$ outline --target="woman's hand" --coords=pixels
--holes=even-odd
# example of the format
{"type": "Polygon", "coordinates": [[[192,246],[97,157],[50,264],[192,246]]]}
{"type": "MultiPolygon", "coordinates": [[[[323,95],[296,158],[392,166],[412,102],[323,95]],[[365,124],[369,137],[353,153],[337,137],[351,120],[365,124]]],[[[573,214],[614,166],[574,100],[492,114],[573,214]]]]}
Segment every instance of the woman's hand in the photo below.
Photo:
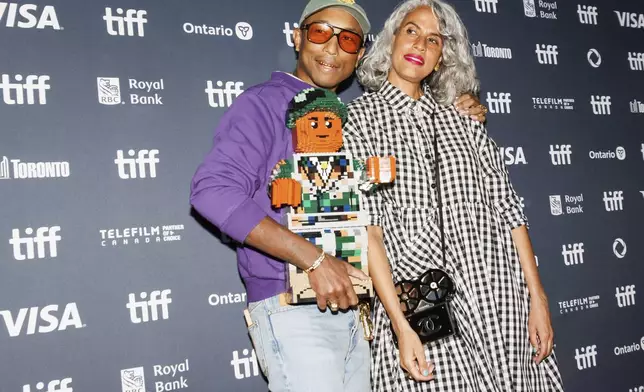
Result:
{"type": "Polygon", "coordinates": [[[415,331],[407,324],[401,331],[396,333],[398,340],[401,367],[416,381],[431,381],[434,377],[433,373],[434,365],[431,361],[428,365],[425,355],[425,348],[415,331]]]}
{"type": "Polygon", "coordinates": [[[460,115],[469,117],[473,120],[483,123],[486,121],[487,108],[481,104],[477,97],[470,94],[463,94],[455,101],[455,106],[460,115]]]}
{"type": "Polygon", "coordinates": [[[538,364],[544,359],[552,353],[554,336],[546,295],[542,294],[531,297],[530,311],[528,323],[531,344],[537,350],[533,360],[538,364]]]}

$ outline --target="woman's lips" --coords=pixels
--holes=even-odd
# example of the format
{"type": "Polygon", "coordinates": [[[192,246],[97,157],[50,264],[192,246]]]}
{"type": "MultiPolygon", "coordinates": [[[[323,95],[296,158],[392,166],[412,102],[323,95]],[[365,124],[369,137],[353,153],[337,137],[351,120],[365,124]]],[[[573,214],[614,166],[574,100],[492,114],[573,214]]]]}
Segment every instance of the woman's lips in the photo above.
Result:
{"type": "Polygon", "coordinates": [[[416,65],[422,66],[425,62],[423,58],[420,56],[412,54],[406,54],[404,57],[407,61],[416,65]]]}

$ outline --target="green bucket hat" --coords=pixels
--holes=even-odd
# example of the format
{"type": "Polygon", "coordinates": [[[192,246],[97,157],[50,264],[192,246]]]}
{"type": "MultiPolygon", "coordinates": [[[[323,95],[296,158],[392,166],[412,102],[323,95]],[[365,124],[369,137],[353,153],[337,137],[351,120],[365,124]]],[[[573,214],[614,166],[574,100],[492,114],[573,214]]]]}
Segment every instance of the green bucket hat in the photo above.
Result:
{"type": "Polygon", "coordinates": [[[336,94],[329,90],[317,88],[308,88],[299,92],[290,102],[287,111],[286,125],[289,129],[293,129],[298,119],[314,111],[328,111],[333,113],[339,117],[344,125],[347,118],[347,110],[344,104],[336,94]]]}

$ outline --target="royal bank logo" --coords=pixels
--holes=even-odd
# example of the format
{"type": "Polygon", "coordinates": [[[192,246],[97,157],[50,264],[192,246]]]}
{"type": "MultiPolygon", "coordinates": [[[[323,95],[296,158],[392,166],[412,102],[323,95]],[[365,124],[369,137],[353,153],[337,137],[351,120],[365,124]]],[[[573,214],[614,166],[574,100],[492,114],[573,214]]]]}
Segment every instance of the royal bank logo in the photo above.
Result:
{"type": "Polygon", "coordinates": [[[644,29],[644,14],[635,13],[631,12],[620,11],[614,10],[615,13],[618,19],[618,21],[621,27],[634,28],[640,28],[644,29]]]}
{"type": "Polygon", "coordinates": [[[554,216],[568,215],[579,214],[583,213],[583,204],[584,200],[583,193],[579,195],[557,195],[550,195],[549,197],[551,214],[554,216]]]}
{"type": "Polygon", "coordinates": [[[596,6],[584,5],[579,5],[578,3],[577,11],[580,23],[582,24],[597,25],[598,23],[597,16],[598,18],[598,9],[596,6]]]}
{"type": "Polygon", "coordinates": [[[10,159],[3,155],[0,161],[0,180],[15,179],[35,179],[58,178],[66,178],[70,176],[70,163],[65,161],[49,162],[24,162],[19,159],[10,159]]]}
{"type": "Polygon", "coordinates": [[[125,369],[121,370],[121,376],[122,392],[146,392],[145,387],[145,373],[143,367],[137,367],[135,368],[125,369]]]}
{"type": "Polygon", "coordinates": [[[214,84],[210,79],[206,83],[205,93],[207,94],[209,106],[215,108],[223,108],[230,107],[234,99],[243,93],[244,82],[235,81],[218,81],[214,84]]]}
{"type": "Polygon", "coordinates": [[[103,19],[106,23],[106,29],[108,34],[112,36],[133,36],[144,37],[144,26],[147,22],[146,16],[148,11],[141,10],[117,8],[114,12],[111,7],[106,7],[103,19]]]}
{"type": "Polygon", "coordinates": [[[208,36],[231,37],[236,36],[238,39],[246,41],[253,38],[254,33],[252,25],[246,22],[238,22],[233,28],[222,25],[218,26],[212,26],[204,24],[194,24],[189,22],[185,22],[182,27],[184,33],[192,35],[204,35],[208,36]]]}
{"type": "Polygon", "coordinates": [[[598,295],[594,295],[585,297],[575,298],[558,302],[560,310],[560,314],[576,313],[577,312],[598,308],[599,304],[600,296],[598,295]]]}
{"type": "Polygon", "coordinates": [[[182,234],[185,228],[183,224],[173,224],[175,225],[151,226],[120,228],[99,229],[102,247],[119,247],[133,245],[172,242],[177,242],[182,240],[182,234]]]}
{"type": "Polygon", "coordinates": [[[540,110],[574,110],[575,98],[551,97],[532,97],[533,109],[540,110]]]}
{"type": "Polygon", "coordinates": [[[473,56],[478,57],[490,58],[499,59],[512,59],[512,51],[510,48],[500,47],[495,47],[484,44],[479,41],[476,43],[471,43],[473,56]]]}
{"type": "MultiPolygon", "coordinates": [[[[129,78],[127,83],[128,91],[128,100],[131,105],[163,105],[163,97],[161,94],[164,89],[164,79],[152,80],[142,80],[129,78]]],[[[98,102],[104,105],[112,105],[125,104],[126,102],[122,99],[120,78],[114,77],[97,77],[98,102]]]]}
{"type": "Polygon", "coordinates": [[[34,28],[39,30],[50,28],[54,30],[62,30],[58,20],[57,14],[54,6],[50,5],[43,6],[35,4],[25,4],[0,2],[0,25],[10,28],[15,28],[30,29],[34,28]]]}
{"type": "Polygon", "coordinates": [[[556,1],[536,0],[523,0],[524,8],[524,12],[525,16],[532,18],[557,19],[557,15],[558,7],[556,1]]]}
{"type": "Polygon", "coordinates": [[[22,392],[34,392],[38,391],[47,392],[73,392],[73,389],[71,385],[72,381],[72,378],[66,378],[62,379],[58,379],[49,381],[46,385],[44,382],[39,382],[35,384],[35,389],[32,389],[30,384],[23,385],[22,392]]]}

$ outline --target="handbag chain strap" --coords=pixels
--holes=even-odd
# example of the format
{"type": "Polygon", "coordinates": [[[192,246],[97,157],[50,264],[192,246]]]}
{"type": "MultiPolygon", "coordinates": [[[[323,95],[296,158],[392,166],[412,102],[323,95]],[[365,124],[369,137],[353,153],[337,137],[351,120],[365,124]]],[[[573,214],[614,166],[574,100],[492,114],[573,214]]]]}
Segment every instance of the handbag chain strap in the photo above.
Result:
{"type": "MultiPolygon", "coordinates": [[[[445,239],[444,234],[442,204],[441,185],[440,180],[439,159],[438,150],[437,133],[438,129],[435,125],[435,121],[432,121],[433,133],[432,131],[433,137],[434,163],[434,169],[436,182],[435,182],[437,194],[437,206],[439,213],[439,220],[441,240],[441,260],[444,265],[445,261],[445,239]]],[[[432,114],[432,120],[434,120],[435,114],[432,114]]]]}

